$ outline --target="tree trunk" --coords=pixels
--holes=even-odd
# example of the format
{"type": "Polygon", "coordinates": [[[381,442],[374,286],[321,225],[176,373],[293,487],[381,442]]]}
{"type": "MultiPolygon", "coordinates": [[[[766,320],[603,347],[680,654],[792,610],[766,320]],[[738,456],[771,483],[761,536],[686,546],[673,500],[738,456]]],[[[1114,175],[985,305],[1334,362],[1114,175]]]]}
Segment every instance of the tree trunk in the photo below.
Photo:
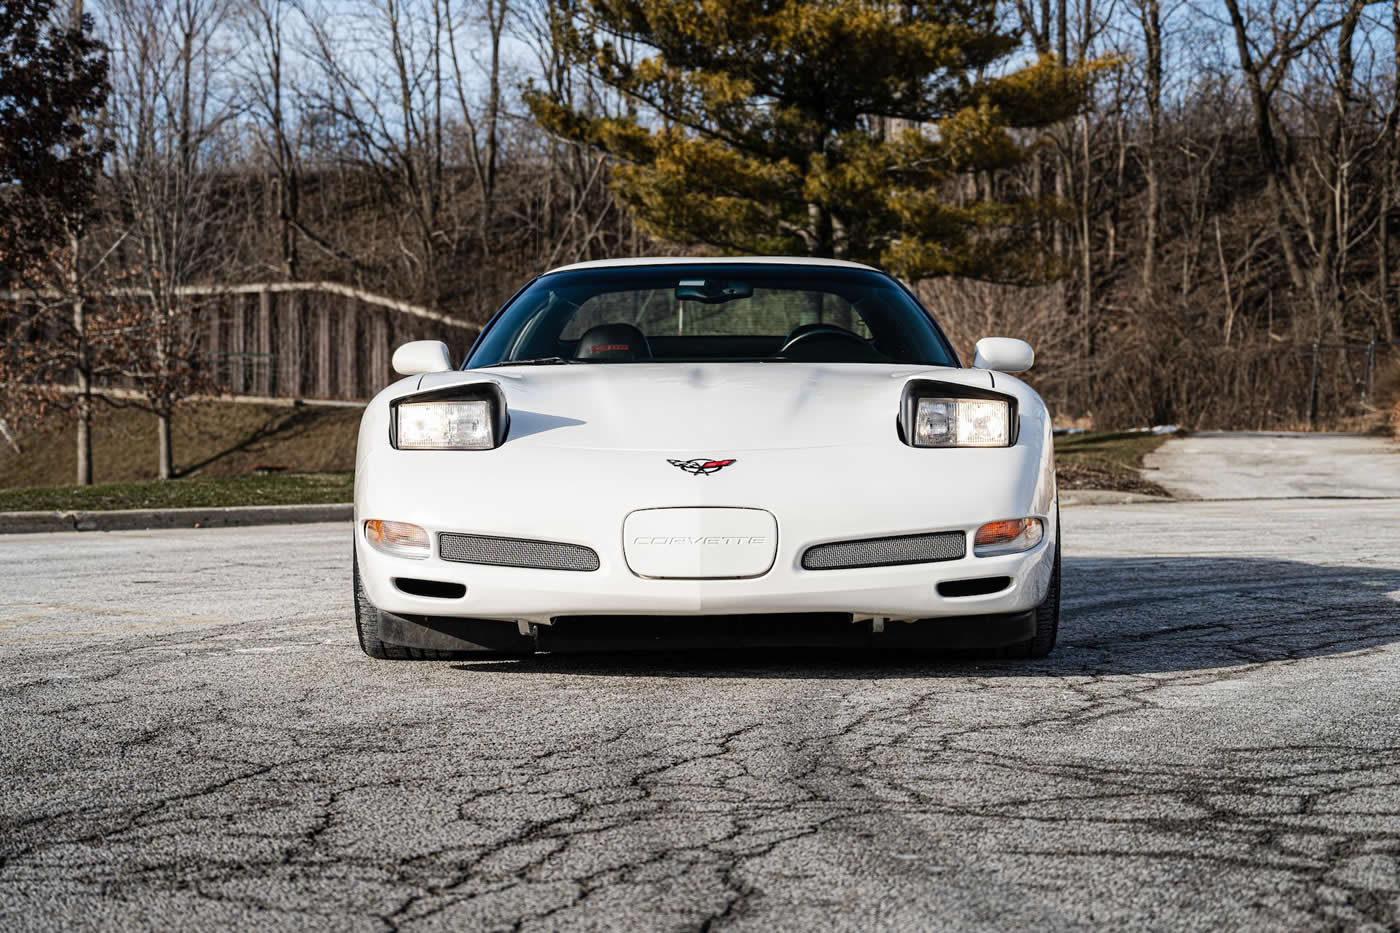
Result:
{"type": "MultiPolygon", "coordinates": [[[[1377,226],[1377,271],[1380,314],[1385,340],[1389,342],[1395,340],[1395,327],[1396,321],[1391,311],[1390,298],[1391,288],[1390,269],[1389,216],[1392,209],[1391,202],[1393,195],[1391,188],[1393,181],[1388,176],[1382,188],[1380,207],[1380,221],[1377,226]]],[[[1392,171],[1388,160],[1387,171],[1392,171]]]]}
{"type": "Polygon", "coordinates": [[[69,275],[69,286],[73,295],[72,308],[72,323],[76,342],[75,365],[75,379],[77,391],[75,407],[76,423],[76,471],[75,482],[79,485],[89,485],[93,484],[91,429],[92,403],[91,380],[91,366],[86,327],[85,302],[76,294],[80,283],[78,266],[80,241],[77,236],[71,236],[70,243],[72,254],[69,275]]]}
{"type": "Polygon", "coordinates": [[[1160,175],[1157,157],[1160,138],[1161,114],[1162,55],[1161,21],[1158,0],[1144,0],[1141,13],[1146,49],[1146,99],[1148,113],[1145,167],[1147,198],[1145,216],[1143,278],[1144,289],[1150,297],[1154,288],[1158,244],[1160,236],[1160,175]]]}
{"type": "MultiPolygon", "coordinates": [[[[1286,220],[1285,153],[1280,153],[1280,142],[1274,131],[1271,88],[1265,86],[1262,65],[1256,61],[1250,42],[1248,25],[1237,0],[1225,0],[1234,35],[1237,53],[1248,91],[1254,119],[1254,130],[1259,154],[1267,172],[1266,191],[1272,210],[1272,223],[1293,287],[1302,292],[1308,284],[1295,250],[1286,220]]],[[[1274,67],[1283,67],[1279,62],[1274,67]]]]}
{"type": "Polygon", "coordinates": [[[75,482],[79,485],[89,485],[93,484],[91,429],[91,398],[90,387],[86,379],[80,375],[75,411],[76,419],[76,471],[75,482]]]}
{"type": "Polygon", "coordinates": [[[1079,229],[1082,286],[1080,295],[1082,320],[1084,328],[1084,346],[1089,404],[1093,404],[1095,388],[1095,363],[1096,345],[1093,315],[1093,296],[1092,207],[1091,199],[1092,163],[1090,144],[1090,130],[1087,115],[1083,119],[1083,157],[1084,161],[1079,204],[1079,229]]]}
{"type": "Polygon", "coordinates": [[[158,420],[158,451],[159,457],[158,476],[159,480],[168,480],[174,477],[173,464],[173,449],[171,431],[172,414],[168,412],[158,412],[157,416],[158,420]]]}
{"type": "Polygon", "coordinates": [[[1067,0],[1057,0],[1056,7],[1056,49],[1059,60],[1062,65],[1068,63],[1068,15],[1067,0]]]}
{"type": "MultiPolygon", "coordinates": [[[[1381,314],[1387,341],[1394,341],[1400,331],[1400,299],[1393,307],[1391,303],[1391,286],[1389,229],[1392,211],[1400,207],[1400,201],[1396,188],[1400,181],[1400,123],[1393,122],[1387,137],[1387,157],[1385,163],[1385,183],[1382,187],[1386,195],[1379,228],[1380,246],[1378,259],[1381,265],[1379,278],[1381,289],[1381,314]]],[[[1400,41],[1393,41],[1395,85],[1393,92],[1392,108],[1400,108],[1400,41]]],[[[1400,36],[1400,0],[1391,0],[1392,36],[1400,36]]]]}

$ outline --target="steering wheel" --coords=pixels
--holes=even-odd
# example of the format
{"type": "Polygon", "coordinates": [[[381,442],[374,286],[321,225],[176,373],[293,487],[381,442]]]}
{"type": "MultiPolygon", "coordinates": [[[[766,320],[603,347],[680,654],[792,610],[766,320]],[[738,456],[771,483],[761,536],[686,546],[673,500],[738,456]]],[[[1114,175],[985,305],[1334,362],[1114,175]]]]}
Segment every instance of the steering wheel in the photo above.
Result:
{"type": "Polygon", "coordinates": [[[819,343],[829,343],[835,341],[856,343],[868,351],[870,347],[865,340],[853,332],[834,324],[807,324],[795,328],[778,352],[778,356],[786,356],[793,349],[803,345],[813,345],[819,343]]]}
{"type": "Polygon", "coordinates": [[[832,330],[848,333],[847,329],[833,323],[810,322],[796,325],[785,337],[784,347],[796,338],[809,333],[832,330]]]}

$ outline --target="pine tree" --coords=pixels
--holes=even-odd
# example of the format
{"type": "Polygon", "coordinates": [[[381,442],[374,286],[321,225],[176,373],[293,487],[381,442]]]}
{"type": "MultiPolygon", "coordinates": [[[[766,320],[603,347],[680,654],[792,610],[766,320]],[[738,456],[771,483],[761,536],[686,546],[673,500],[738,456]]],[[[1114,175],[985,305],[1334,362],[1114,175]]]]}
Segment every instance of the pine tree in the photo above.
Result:
{"type": "Polygon", "coordinates": [[[1005,281],[1034,279],[1045,271],[1032,234],[1037,219],[1056,206],[1011,196],[997,180],[1026,157],[1038,134],[1022,132],[1066,119],[1084,107],[1095,64],[1067,68],[1049,57],[1016,67],[1020,38],[1000,26],[994,1],[940,0],[930,3],[830,0],[586,0],[569,33],[573,60],[628,103],[623,114],[601,116],[569,108],[563,100],[532,91],[526,98],[538,122],[565,138],[597,147],[617,158],[614,189],[651,233],[677,242],[706,244],[727,252],[812,255],[880,263],[910,278],[957,273],[1005,281]],[[627,55],[635,47],[650,51],[638,60],[627,55]]]}
{"type": "Polygon", "coordinates": [[[91,120],[105,103],[108,91],[106,49],[91,34],[91,17],[67,24],[57,19],[54,0],[7,0],[0,4],[0,280],[5,280],[65,244],[88,216],[106,147],[91,136],[85,122],[91,120]]]}

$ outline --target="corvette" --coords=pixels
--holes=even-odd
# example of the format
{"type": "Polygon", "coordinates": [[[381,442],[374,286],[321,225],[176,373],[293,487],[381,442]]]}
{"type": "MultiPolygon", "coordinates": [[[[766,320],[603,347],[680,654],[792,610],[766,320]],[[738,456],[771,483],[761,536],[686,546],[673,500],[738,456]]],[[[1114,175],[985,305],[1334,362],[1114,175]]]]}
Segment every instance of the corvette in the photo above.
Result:
{"type": "Polygon", "coordinates": [[[368,403],[360,428],[356,461],[353,576],[358,643],[370,657],[440,659],[476,654],[684,644],[851,645],[994,649],[1010,657],[1042,657],[1055,646],[1060,606],[1060,535],[1050,418],[1040,396],[1012,374],[1030,368],[1034,352],[1023,341],[993,336],[978,341],[971,368],[963,366],[936,321],[900,281],[874,268],[836,259],[613,260],[564,266],[529,281],[488,323],[458,368],[438,341],[416,341],[397,348],[392,365],[402,377],[368,403]]]}

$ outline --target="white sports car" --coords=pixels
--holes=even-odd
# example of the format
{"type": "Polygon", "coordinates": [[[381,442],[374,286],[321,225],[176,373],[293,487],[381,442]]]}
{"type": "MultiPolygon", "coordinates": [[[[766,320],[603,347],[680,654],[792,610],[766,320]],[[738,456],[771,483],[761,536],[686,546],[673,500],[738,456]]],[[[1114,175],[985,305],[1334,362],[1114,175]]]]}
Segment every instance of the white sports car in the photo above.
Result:
{"type": "Polygon", "coordinates": [[[364,652],[375,658],[447,658],[470,652],[518,653],[657,645],[878,645],[1000,649],[1011,656],[1041,657],[1053,649],[1058,625],[1060,545],[1050,417],[1038,394],[1010,374],[1032,366],[1032,349],[1020,340],[987,337],[978,343],[972,369],[963,367],[936,322],[899,280],[867,266],[828,259],[623,260],[574,264],[540,275],[521,289],[484,328],[459,369],[441,342],[419,341],[397,348],[392,365],[403,376],[369,403],[359,433],[355,483],[354,580],[358,637],[364,652]]]}

